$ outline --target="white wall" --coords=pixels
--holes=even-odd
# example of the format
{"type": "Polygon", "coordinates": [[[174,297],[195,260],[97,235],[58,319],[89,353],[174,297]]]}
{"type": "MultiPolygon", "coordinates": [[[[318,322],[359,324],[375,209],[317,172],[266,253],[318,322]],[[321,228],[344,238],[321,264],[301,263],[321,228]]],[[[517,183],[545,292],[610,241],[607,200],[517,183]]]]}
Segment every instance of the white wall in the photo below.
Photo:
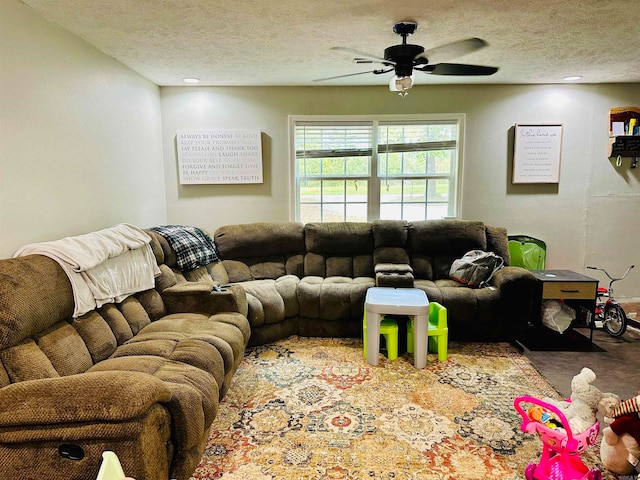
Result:
{"type": "Polygon", "coordinates": [[[162,152],[159,88],[79,38],[49,22],[16,0],[0,0],[0,258],[9,257],[20,246],[26,243],[50,240],[103,228],[122,222],[130,222],[144,227],[166,222],[166,206],[162,152]]]}
{"type": "MultiPolygon", "coordinates": [[[[0,257],[10,256],[21,244],[78,234],[126,221],[146,227],[168,222],[198,225],[213,230],[223,224],[290,220],[290,202],[287,115],[313,114],[466,113],[467,122],[460,217],[508,227],[510,233],[525,233],[544,239],[548,245],[548,268],[565,268],[584,272],[585,265],[596,264],[621,272],[631,262],[640,263],[637,252],[640,169],[630,170],[628,158],[620,169],[606,158],[609,107],[640,105],[639,85],[547,85],[417,86],[403,99],[389,92],[386,87],[244,87],[232,88],[167,87],[161,89],[75,36],[44,19],[16,0],[0,0],[0,257]],[[259,185],[178,185],[175,143],[176,129],[257,128],[263,132],[264,183],[259,185]],[[564,138],[559,185],[513,185],[510,180],[513,124],[530,122],[564,124],[564,138]]],[[[640,296],[640,266],[618,290],[622,297],[640,296]]]]}
{"type": "MultiPolygon", "coordinates": [[[[628,158],[623,168],[617,168],[606,158],[609,108],[630,105],[640,105],[639,85],[562,85],[537,86],[518,85],[446,86],[415,86],[404,99],[389,92],[386,87],[188,87],[165,87],[161,88],[164,153],[168,222],[200,225],[210,231],[224,224],[264,221],[284,221],[290,219],[287,115],[336,114],[467,113],[461,218],[482,220],[489,224],[505,226],[513,234],[527,234],[546,240],[548,247],[547,268],[585,271],[585,265],[596,264],[620,273],[631,262],[640,263],[640,250],[634,248],[640,229],[637,220],[640,215],[640,169],[630,170],[628,158]],[[229,129],[254,128],[263,131],[263,155],[264,183],[260,185],[178,185],[175,139],[176,129],[229,129]],[[556,185],[512,185],[511,174],[514,123],[562,123],[564,128],[560,183],[556,185]]],[[[639,267],[617,290],[621,297],[640,297],[640,271],[639,267]]]]}

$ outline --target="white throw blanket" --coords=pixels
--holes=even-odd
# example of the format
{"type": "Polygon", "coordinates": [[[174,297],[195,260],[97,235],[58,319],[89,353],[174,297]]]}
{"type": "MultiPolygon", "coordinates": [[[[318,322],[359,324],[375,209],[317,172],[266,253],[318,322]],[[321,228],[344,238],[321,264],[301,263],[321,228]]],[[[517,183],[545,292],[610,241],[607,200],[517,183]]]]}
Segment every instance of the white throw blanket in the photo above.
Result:
{"type": "Polygon", "coordinates": [[[74,237],[67,237],[59,240],[25,245],[15,253],[14,257],[35,254],[44,255],[57,261],[68,276],[72,286],[75,304],[74,317],[78,317],[106,303],[119,302],[131,294],[154,287],[154,279],[160,272],[149,244],[151,239],[141,228],[127,224],[121,224],[111,228],[74,237]]]}

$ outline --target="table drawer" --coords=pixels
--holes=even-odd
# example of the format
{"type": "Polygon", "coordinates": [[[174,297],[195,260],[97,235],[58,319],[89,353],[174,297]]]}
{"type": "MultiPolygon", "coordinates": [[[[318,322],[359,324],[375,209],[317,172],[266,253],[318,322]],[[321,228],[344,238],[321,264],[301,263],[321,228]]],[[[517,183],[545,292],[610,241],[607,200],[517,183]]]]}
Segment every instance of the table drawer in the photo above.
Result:
{"type": "Polygon", "coordinates": [[[544,282],[542,296],[543,299],[594,299],[596,296],[597,283],[587,282],[544,282]]]}

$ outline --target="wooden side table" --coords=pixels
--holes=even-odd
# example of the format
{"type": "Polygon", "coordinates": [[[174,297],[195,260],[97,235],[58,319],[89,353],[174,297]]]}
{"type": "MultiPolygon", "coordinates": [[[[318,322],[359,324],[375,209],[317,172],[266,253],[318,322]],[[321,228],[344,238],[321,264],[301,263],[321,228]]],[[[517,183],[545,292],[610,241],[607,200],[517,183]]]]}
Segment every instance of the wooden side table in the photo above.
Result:
{"type": "Polygon", "coordinates": [[[583,308],[587,310],[588,320],[587,325],[590,330],[589,340],[592,341],[593,335],[593,317],[596,303],[598,280],[578,273],[570,270],[536,270],[532,272],[537,280],[537,293],[533,311],[536,318],[532,318],[531,321],[535,326],[541,326],[541,305],[543,300],[554,299],[564,300],[568,304],[573,305],[577,312],[577,319],[580,318],[580,309],[583,308]]]}

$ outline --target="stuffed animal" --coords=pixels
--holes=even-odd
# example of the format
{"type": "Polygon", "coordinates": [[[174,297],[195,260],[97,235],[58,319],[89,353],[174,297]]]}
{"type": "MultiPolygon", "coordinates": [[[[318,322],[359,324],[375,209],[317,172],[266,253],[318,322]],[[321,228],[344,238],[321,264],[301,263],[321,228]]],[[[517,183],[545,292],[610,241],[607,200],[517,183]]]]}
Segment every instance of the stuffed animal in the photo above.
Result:
{"type": "Polygon", "coordinates": [[[619,475],[628,475],[637,473],[639,466],[638,460],[640,456],[640,418],[638,413],[640,409],[640,395],[622,403],[619,399],[608,402],[603,401],[602,410],[605,416],[604,420],[611,424],[603,429],[600,450],[601,459],[604,467],[619,475]]]}
{"type": "Polygon", "coordinates": [[[571,394],[570,401],[560,401],[549,398],[543,398],[544,401],[555,406],[564,414],[568,421],[570,429],[574,435],[583,432],[592,426],[596,421],[596,415],[603,393],[591,383],[597,378],[595,374],[591,369],[584,367],[580,373],[574,376],[571,382],[571,394]]]}

